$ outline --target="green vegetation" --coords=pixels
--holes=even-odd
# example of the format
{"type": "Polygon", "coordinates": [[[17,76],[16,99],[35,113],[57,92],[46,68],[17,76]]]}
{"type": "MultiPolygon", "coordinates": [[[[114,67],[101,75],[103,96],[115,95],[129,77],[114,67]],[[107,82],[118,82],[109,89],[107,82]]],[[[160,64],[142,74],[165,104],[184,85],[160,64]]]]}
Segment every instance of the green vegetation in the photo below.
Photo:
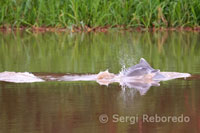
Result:
{"type": "Polygon", "coordinates": [[[194,27],[200,25],[200,0],[108,0],[44,0],[0,0],[0,25],[16,27],[24,26],[33,27],[31,26],[38,27],[44,26],[55,27],[70,27],[74,26],[83,27],[86,25],[90,27],[103,26],[109,25],[110,26],[122,25],[130,27],[174,27],[185,26],[194,27]]]}

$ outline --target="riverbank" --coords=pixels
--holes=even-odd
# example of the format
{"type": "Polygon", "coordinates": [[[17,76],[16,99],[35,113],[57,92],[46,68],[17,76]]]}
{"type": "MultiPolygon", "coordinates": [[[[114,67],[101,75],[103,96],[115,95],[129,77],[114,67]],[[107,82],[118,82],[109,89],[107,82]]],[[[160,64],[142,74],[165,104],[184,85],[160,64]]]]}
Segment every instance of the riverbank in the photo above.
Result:
{"type": "Polygon", "coordinates": [[[171,27],[167,28],[163,27],[158,28],[152,27],[154,28],[135,27],[116,26],[112,26],[92,27],[87,27],[89,26],[81,27],[68,27],[64,28],[58,27],[24,27],[26,26],[20,27],[9,27],[1,26],[0,29],[1,32],[21,31],[34,32],[73,32],[71,33],[76,32],[107,32],[111,30],[124,31],[136,31],[140,32],[147,31],[153,32],[160,31],[185,31],[200,32],[200,26],[198,27],[171,27]]]}

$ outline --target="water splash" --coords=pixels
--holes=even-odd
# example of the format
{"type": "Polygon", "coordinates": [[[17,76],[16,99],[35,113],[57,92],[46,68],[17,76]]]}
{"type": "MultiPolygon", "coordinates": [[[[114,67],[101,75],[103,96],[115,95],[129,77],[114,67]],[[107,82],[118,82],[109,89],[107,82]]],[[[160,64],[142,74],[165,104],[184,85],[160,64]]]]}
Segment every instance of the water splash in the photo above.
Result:
{"type": "Polygon", "coordinates": [[[125,74],[126,70],[127,70],[125,65],[122,65],[121,71],[119,72],[119,76],[125,76],[125,74]]]}
{"type": "Polygon", "coordinates": [[[31,73],[27,72],[9,72],[5,71],[5,72],[0,73],[0,81],[10,82],[17,83],[27,83],[40,82],[44,82],[44,80],[38,77],[37,77],[31,73]]]}

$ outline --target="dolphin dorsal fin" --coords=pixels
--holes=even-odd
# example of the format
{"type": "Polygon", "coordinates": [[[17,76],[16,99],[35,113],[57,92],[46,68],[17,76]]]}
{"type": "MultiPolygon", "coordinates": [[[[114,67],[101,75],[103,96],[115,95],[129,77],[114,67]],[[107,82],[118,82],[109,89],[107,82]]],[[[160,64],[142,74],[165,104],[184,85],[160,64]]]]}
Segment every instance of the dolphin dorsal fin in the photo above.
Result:
{"type": "Polygon", "coordinates": [[[143,66],[146,66],[151,68],[151,67],[147,61],[143,58],[141,58],[139,64],[143,66]]]}

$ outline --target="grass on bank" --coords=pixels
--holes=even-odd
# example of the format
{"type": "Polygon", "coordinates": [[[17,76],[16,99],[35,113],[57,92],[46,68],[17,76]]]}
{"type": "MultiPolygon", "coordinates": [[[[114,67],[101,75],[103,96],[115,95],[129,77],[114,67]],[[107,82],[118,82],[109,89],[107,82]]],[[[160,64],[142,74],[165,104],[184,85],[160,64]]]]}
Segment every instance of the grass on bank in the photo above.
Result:
{"type": "Polygon", "coordinates": [[[143,27],[147,28],[152,27],[183,27],[187,26],[191,27],[195,27],[200,25],[200,0],[108,0],[45,0],[0,0],[0,26],[17,27],[25,26],[32,27],[32,26],[37,27],[45,26],[46,27],[70,27],[74,26],[83,27],[86,25],[90,27],[103,26],[109,25],[111,26],[120,25],[124,25],[130,27],[143,27]]]}

